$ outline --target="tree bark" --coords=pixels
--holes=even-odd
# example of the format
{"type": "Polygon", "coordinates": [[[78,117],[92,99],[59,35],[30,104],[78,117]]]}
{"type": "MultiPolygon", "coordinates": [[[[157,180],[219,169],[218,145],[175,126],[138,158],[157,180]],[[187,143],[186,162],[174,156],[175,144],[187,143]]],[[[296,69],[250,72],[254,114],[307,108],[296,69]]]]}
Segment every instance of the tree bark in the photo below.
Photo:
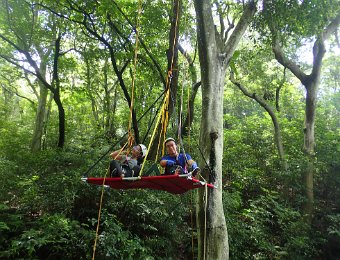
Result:
{"type": "Polygon", "coordinates": [[[42,139],[45,127],[45,119],[47,103],[48,90],[39,82],[40,93],[38,99],[38,104],[36,112],[35,122],[32,139],[31,144],[31,151],[33,152],[37,152],[41,150],[42,146],[42,139]]]}
{"type": "MultiPolygon", "coordinates": [[[[31,151],[36,152],[40,151],[43,147],[43,141],[44,143],[43,137],[46,132],[46,126],[49,114],[49,107],[47,104],[48,93],[48,89],[45,87],[41,81],[38,81],[38,85],[40,90],[40,94],[35,92],[38,100],[38,105],[36,114],[35,125],[31,145],[31,151]]],[[[50,47],[46,52],[39,46],[35,46],[38,52],[41,62],[39,66],[40,71],[43,76],[46,77],[47,65],[48,60],[53,48],[50,47]]]]}
{"type": "MultiPolygon", "coordinates": [[[[223,144],[223,104],[224,88],[226,69],[233,54],[241,38],[249,24],[255,12],[255,5],[253,1],[245,7],[244,12],[229,39],[223,39],[224,31],[220,34],[216,31],[213,19],[211,1],[209,0],[195,0],[194,2],[197,20],[198,44],[202,86],[202,114],[200,138],[200,145],[207,164],[202,170],[202,176],[217,187],[214,189],[210,189],[206,191],[203,189],[198,192],[197,217],[198,239],[198,259],[229,259],[229,252],[228,235],[223,208],[222,199],[222,166],[223,144]]],[[[200,164],[204,165],[203,159],[200,164]]]]}

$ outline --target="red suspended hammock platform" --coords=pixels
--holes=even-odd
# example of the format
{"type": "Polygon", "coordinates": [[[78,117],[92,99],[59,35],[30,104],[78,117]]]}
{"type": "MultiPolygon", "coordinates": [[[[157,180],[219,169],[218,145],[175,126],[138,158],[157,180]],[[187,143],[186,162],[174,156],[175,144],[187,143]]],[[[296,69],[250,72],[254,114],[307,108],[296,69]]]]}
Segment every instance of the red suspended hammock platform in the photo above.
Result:
{"type": "Polygon", "coordinates": [[[126,177],[122,178],[118,177],[113,178],[109,177],[106,178],[102,177],[85,177],[81,179],[88,183],[98,185],[103,185],[108,186],[114,189],[145,189],[143,188],[149,189],[166,191],[173,194],[181,194],[193,189],[200,188],[206,186],[210,188],[215,188],[215,186],[211,184],[201,181],[195,178],[190,174],[185,174],[181,175],[176,174],[172,175],[151,176],[139,177],[126,177]]]}

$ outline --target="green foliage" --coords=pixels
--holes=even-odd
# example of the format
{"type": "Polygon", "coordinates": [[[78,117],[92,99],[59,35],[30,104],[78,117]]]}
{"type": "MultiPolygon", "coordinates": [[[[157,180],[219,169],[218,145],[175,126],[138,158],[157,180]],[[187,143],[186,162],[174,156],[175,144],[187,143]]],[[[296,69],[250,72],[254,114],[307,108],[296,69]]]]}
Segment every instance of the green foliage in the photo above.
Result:
{"type": "Polygon", "coordinates": [[[329,228],[327,230],[329,235],[332,236],[339,241],[340,237],[340,229],[339,231],[340,223],[340,214],[335,214],[337,215],[332,215],[326,216],[329,218],[330,222],[329,228]]]}
{"type": "Polygon", "coordinates": [[[0,247],[1,251],[6,250],[9,245],[10,247],[10,242],[12,238],[13,237],[18,234],[24,225],[24,216],[20,213],[18,212],[14,209],[9,208],[6,204],[0,204],[0,241],[1,245],[0,247]]]}
{"type": "MultiPolygon", "coordinates": [[[[0,33],[27,50],[39,61],[47,64],[47,79],[53,71],[52,64],[54,49],[50,47],[59,31],[62,36],[58,72],[62,89],[60,93],[66,116],[66,142],[63,150],[55,149],[58,132],[58,111],[53,101],[43,129],[44,145],[39,153],[30,153],[30,145],[34,129],[39,93],[38,82],[34,74],[26,77],[22,67],[16,67],[5,59],[0,60],[0,259],[91,259],[96,230],[99,204],[102,187],[84,183],[79,179],[103,155],[102,159],[88,174],[92,176],[104,176],[109,162],[107,151],[127,130],[130,111],[113,66],[122,71],[122,78],[130,95],[136,32],[111,1],[59,1],[43,0],[38,5],[33,1],[0,1],[0,33]],[[105,38],[104,42],[90,30],[105,38]],[[108,43],[114,54],[109,52],[108,43]]],[[[280,110],[276,112],[281,127],[284,147],[289,168],[286,172],[282,171],[274,142],[272,121],[257,103],[247,98],[234,86],[226,85],[224,110],[223,201],[228,227],[231,257],[235,259],[339,259],[339,199],[340,195],[339,122],[338,59],[332,51],[324,64],[316,119],[315,194],[315,216],[310,226],[303,222],[301,206],[305,199],[303,195],[302,174],[306,164],[303,152],[304,93],[288,72],[283,83],[283,71],[273,60],[271,46],[259,41],[266,35],[268,22],[276,22],[281,33],[287,33],[287,38],[298,46],[302,43],[301,37],[307,38],[319,32],[339,10],[336,1],[272,1],[268,12],[260,12],[251,34],[251,42],[243,39],[230,64],[236,75],[251,92],[261,97],[269,94],[268,104],[275,108],[274,92],[281,85],[280,110]]],[[[192,259],[191,238],[196,235],[190,214],[193,209],[190,193],[177,197],[160,191],[141,190],[119,191],[105,188],[95,258],[104,259],[192,259]]],[[[170,5],[164,1],[150,0],[143,4],[139,35],[158,64],[162,74],[166,73],[170,5]]],[[[134,108],[138,119],[151,104],[153,108],[138,125],[142,136],[147,132],[159,103],[152,104],[164,89],[158,71],[146,50],[139,45],[134,108]]],[[[181,43],[196,46],[195,18],[189,1],[184,3],[179,39],[181,43]]],[[[199,140],[200,110],[205,108],[197,94],[192,132],[185,146],[187,151],[198,159],[200,154],[195,140],[199,140]]],[[[138,1],[116,1],[134,26],[137,20],[138,1]]],[[[17,62],[24,59],[8,42],[0,40],[0,54],[17,62]]],[[[221,12],[240,13],[240,5],[230,1],[220,1],[221,12]]],[[[180,65],[180,81],[189,86],[185,65],[180,65]]],[[[199,59],[187,48],[196,68],[199,59]]],[[[177,129],[175,124],[167,129],[175,135],[177,129]]],[[[33,69],[25,64],[24,69],[33,69]]]]}
{"type": "Polygon", "coordinates": [[[275,1],[267,1],[254,26],[263,35],[268,35],[267,26],[275,26],[275,33],[285,35],[286,39],[298,45],[301,45],[301,38],[306,37],[312,37],[318,34],[329,24],[332,19],[334,19],[339,12],[339,6],[336,1],[326,0],[321,1],[317,0],[307,1],[295,1],[277,0],[275,1]]]}
{"type": "MultiPolygon", "coordinates": [[[[3,183],[3,198],[9,197],[3,203],[0,214],[1,237],[6,241],[1,245],[2,257],[11,258],[36,258],[63,257],[71,259],[77,256],[82,259],[88,259],[91,254],[95,234],[101,187],[85,184],[80,181],[81,173],[85,171],[90,162],[73,147],[72,152],[64,151],[46,151],[32,155],[27,154],[20,162],[20,167],[15,167],[8,162],[2,161],[1,170],[16,169],[19,179],[8,178],[12,171],[0,171],[8,182],[3,183]],[[15,194],[15,199],[10,199],[15,194]]],[[[190,254],[190,239],[191,235],[188,214],[188,197],[170,196],[161,192],[145,191],[141,190],[125,192],[110,190],[105,192],[103,208],[96,254],[98,258],[109,258],[137,259],[171,257],[178,254],[178,248],[182,248],[180,254],[190,254]]],[[[103,175],[106,167],[105,160],[91,174],[103,175]]],[[[98,149],[92,156],[97,157],[104,149],[98,149]]]]}
{"type": "MultiPolygon", "coordinates": [[[[115,213],[118,222],[122,223],[125,229],[143,242],[144,249],[148,252],[159,252],[157,254],[160,258],[175,256],[180,249],[187,255],[190,251],[190,243],[191,233],[189,228],[190,224],[188,216],[189,212],[188,205],[188,196],[181,198],[158,191],[146,190],[130,190],[125,192],[110,191],[108,200],[107,210],[115,213]],[[112,199],[114,200],[110,203],[108,203],[112,199]]],[[[123,244],[120,250],[124,250],[123,244]]],[[[124,249],[129,250],[128,247],[124,249]]]]}
{"type": "Polygon", "coordinates": [[[316,249],[316,243],[323,242],[318,239],[319,234],[311,240],[311,231],[308,226],[303,220],[299,212],[285,205],[277,192],[266,190],[262,190],[262,194],[255,199],[250,201],[248,206],[240,210],[240,197],[238,192],[225,193],[225,204],[229,235],[231,257],[238,259],[246,259],[250,258],[261,259],[276,259],[280,258],[295,259],[307,259],[317,254],[316,249]]]}
{"type": "MultiPolygon", "coordinates": [[[[150,254],[143,244],[143,240],[133,234],[129,231],[124,230],[124,226],[120,223],[118,221],[115,215],[108,213],[106,209],[102,211],[101,226],[102,229],[98,237],[97,258],[118,259],[137,259],[135,258],[144,259],[151,256],[150,254]]],[[[96,221],[95,219],[92,221],[96,221]]]]}
{"type": "Polygon", "coordinates": [[[28,227],[22,233],[11,240],[10,248],[2,252],[2,257],[11,258],[22,257],[33,258],[37,257],[46,259],[51,257],[58,258],[64,258],[71,259],[76,258],[85,259],[89,257],[88,252],[88,248],[93,237],[93,233],[85,228],[77,222],[64,217],[63,215],[56,214],[54,215],[44,215],[40,217],[33,223],[31,223],[32,227],[28,227]]]}
{"type": "Polygon", "coordinates": [[[17,160],[28,153],[29,153],[29,137],[30,139],[29,132],[29,126],[26,125],[22,126],[22,120],[20,120],[9,118],[9,120],[5,119],[0,119],[0,133],[1,137],[0,142],[0,156],[7,159],[11,161],[17,160]]]}
{"type": "Polygon", "coordinates": [[[338,134],[336,118],[337,105],[324,99],[319,103],[318,118],[316,129],[317,146],[316,151],[316,169],[315,180],[316,214],[314,223],[311,227],[304,221],[299,210],[304,201],[302,179],[303,173],[306,163],[302,149],[303,145],[302,119],[303,107],[298,95],[287,83],[282,90],[281,101],[281,112],[278,116],[281,124],[284,145],[289,168],[287,172],[283,172],[280,168],[273,141],[273,127],[268,117],[250,104],[239,100],[243,98],[232,91],[226,91],[226,96],[233,101],[226,104],[228,113],[224,115],[226,129],[224,134],[225,145],[223,166],[224,172],[224,188],[228,190],[224,194],[223,201],[228,227],[231,258],[242,259],[256,258],[261,259],[307,259],[319,256],[333,259],[337,254],[335,248],[339,245],[338,232],[334,232],[337,227],[337,215],[339,191],[339,183],[338,134]]]}

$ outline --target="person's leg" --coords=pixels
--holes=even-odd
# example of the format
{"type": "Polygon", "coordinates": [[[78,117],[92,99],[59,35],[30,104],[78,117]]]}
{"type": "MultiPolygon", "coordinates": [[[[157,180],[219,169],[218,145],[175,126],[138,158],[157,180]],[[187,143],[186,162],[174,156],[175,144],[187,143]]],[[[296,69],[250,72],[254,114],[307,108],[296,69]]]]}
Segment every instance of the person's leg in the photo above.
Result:
{"type": "Polygon", "coordinates": [[[113,177],[119,177],[123,174],[121,166],[119,162],[115,160],[112,160],[110,163],[110,176],[113,177]]]}
{"type": "Polygon", "coordinates": [[[166,166],[165,170],[164,175],[172,175],[176,173],[178,166],[179,165],[176,165],[172,166],[166,166]]]}
{"type": "Polygon", "coordinates": [[[141,166],[139,165],[137,165],[133,167],[132,172],[133,173],[131,177],[138,177],[139,175],[140,169],[141,171],[141,166]]]}

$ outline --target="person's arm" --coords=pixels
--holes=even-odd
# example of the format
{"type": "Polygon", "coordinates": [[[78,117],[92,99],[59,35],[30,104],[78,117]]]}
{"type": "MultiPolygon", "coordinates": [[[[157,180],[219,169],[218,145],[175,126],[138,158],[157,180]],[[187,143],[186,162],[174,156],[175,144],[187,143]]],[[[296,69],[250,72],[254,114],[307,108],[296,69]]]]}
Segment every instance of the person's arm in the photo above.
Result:
{"type": "Polygon", "coordinates": [[[164,168],[168,166],[169,167],[173,166],[177,163],[175,161],[171,160],[166,160],[168,159],[163,157],[160,162],[160,166],[164,168]]]}
{"type": "Polygon", "coordinates": [[[187,163],[189,167],[189,169],[194,170],[197,168],[198,168],[198,166],[196,162],[196,161],[193,160],[189,154],[186,154],[187,159],[188,159],[187,163]]]}
{"type": "Polygon", "coordinates": [[[194,170],[198,167],[197,163],[193,160],[192,159],[188,161],[189,168],[190,166],[192,170],[194,170]]]}
{"type": "Polygon", "coordinates": [[[124,155],[125,153],[125,151],[117,150],[113,152],[109,155],[113,158],[112,159],[119,161],[122,160],[123,156],[122,155],[126,156],[124,155]]]}

